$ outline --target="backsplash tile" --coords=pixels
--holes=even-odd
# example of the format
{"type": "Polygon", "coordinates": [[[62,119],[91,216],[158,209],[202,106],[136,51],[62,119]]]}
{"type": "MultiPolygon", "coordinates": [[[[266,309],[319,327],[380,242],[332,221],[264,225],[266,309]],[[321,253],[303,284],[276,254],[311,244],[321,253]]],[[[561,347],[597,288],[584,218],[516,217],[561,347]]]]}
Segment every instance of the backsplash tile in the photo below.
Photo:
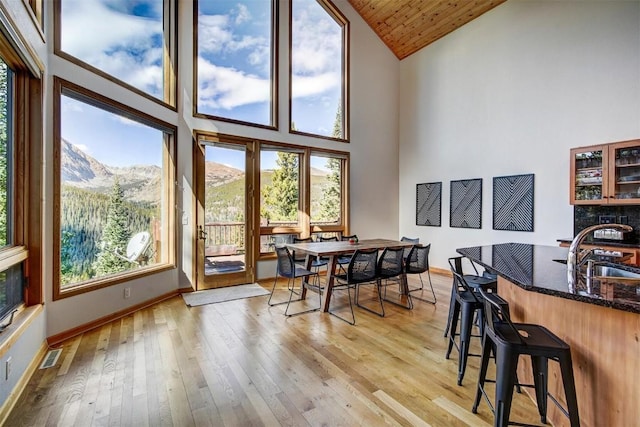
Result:
{"type": "Polygon", "coordinates": [[[640,206],[633,205],[615,206],[588,206],[580,205],[574,207],[574,236],[585,228],[592,225],[599,224],[599,217],[609,215],[617,217],[615,222],[620,222],[621,218],[627,216],[627,224],[634,228],[635,241],[639,241],[640,233],[640,206]]]}

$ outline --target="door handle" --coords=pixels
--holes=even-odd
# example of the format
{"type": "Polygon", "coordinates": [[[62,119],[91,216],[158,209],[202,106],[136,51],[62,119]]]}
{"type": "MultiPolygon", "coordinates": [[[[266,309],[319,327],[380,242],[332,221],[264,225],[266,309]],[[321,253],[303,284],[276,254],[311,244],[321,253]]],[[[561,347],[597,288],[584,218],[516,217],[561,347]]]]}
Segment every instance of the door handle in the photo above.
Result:
{"type": "Polygon", "coordinates": [[[198,239],[202,240],[206,240],[208,235],[208,234],[200,224],[198,234],[198,239]]]}

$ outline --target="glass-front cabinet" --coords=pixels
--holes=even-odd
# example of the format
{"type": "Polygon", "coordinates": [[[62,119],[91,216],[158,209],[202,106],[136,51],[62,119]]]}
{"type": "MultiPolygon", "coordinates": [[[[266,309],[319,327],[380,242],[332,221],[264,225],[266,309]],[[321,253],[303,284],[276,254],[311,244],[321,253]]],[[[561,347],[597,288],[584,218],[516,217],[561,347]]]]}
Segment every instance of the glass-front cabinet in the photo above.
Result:
{"type": "Polygon", "coordinates": [[[595,146],[577,148],[571,149],[571,185],[570,194],[571,204],[618,204],[640,204],[640,140],[626,141],[595,146]]]}
{"type": "Polygon", "coordinates": [[[610,162],[609,193],[610,199],[609,203],[612,203],[611,199],[615,199],[616,204],[626,204],[631,203],[636,204],[640,202],[640,140],[633,140],[610,145],[610,162]]]}
{"type": "Polygon", "coordinates": [[[607,189],[607,179],[608,155],[607,145],[597,146],[577,148],[571,149],[571,204],[599,204],[606,203],[607,189]]]}

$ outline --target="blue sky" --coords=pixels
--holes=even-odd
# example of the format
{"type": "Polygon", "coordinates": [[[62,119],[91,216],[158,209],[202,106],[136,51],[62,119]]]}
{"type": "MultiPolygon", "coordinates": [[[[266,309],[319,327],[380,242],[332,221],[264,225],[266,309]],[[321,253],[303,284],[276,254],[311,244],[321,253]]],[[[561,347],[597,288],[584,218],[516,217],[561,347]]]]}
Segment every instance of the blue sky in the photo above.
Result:
{"type": "MultiPolygon", "coordinates": [[[[271,47],[271,2],[267,0],[199,0],[199,53],[198,64],[199,78],[198,103],[200,112],[268,125],[270,111],[271,47]]],[[[160,97],[163,89],[162,52],[162,0],[62,0],[62,50],[150,94],[160,97]]],[[[298,130],[327,135],[331,135],[341,88],[340,51],[340,28],[314,0],[293,0],[294,7],[293,40],[293,119],[298,130]]],[[[142,159],[154,164],[160,160],[148,158],[143,144],[126,144],[133,139],[149,138],[149,128],[117,119],[113,115],[67,99],[62,137],[85,150],[99,161],[112,166],[131,164],[132,159],[142,159]],[[112,126],[113,120],[119,120],[119,126],[112,126]]],[[[280,20],[288,20],[288,12],[280,10],[280,20]]],[[[288,102],[287,98],[278,100],[284,107],[288,102]]],[[[281,69],[279,74],[287,73],[288,69],[281,69]]],[[[280,56],[288,54],[280,50],[280,56]]]]}

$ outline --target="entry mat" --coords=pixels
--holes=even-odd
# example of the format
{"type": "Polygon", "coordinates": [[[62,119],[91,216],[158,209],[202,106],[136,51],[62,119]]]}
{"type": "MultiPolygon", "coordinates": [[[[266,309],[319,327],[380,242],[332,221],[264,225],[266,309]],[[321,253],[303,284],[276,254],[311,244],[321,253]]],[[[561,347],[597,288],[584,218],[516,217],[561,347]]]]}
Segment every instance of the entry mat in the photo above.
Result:
{"type": "Polygon", "coordinates": [[[265,289],[256,283],[249,284],[225,287],[223,288],[212,289],[182,294],[186,304],[191,307],[234,300],[258,296],[268,295],[270,292],[265,289]]]}

